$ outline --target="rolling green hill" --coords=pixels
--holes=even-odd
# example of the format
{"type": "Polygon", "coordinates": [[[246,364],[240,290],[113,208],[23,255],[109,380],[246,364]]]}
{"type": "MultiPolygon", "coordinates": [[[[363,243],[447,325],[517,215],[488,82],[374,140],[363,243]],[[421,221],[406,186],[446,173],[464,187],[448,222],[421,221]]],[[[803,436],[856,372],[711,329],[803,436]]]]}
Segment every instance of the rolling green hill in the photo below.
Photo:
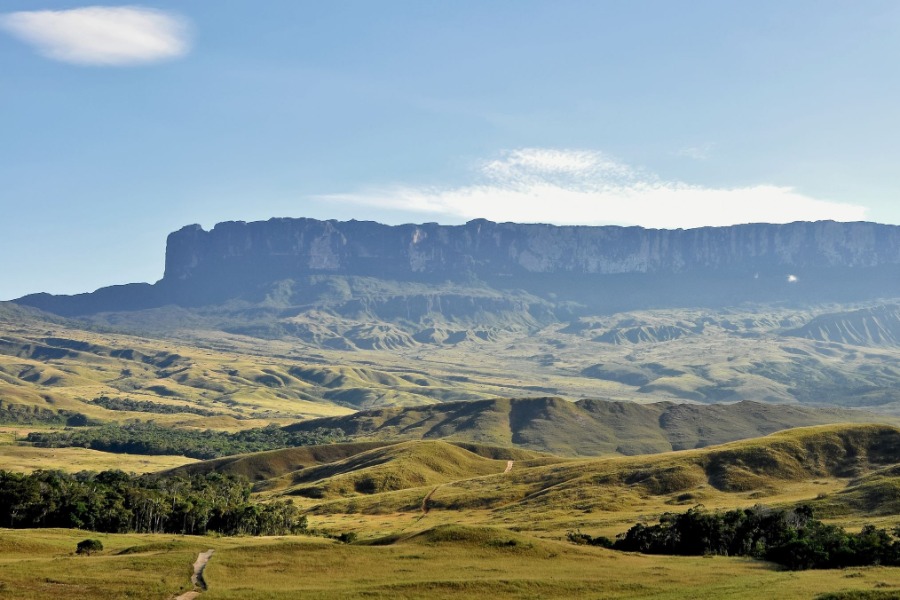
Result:
{"type": "MultiPolygon", "coordinates": [[[[0,309],[0,421],[18,423],[47,422],[63,423],[75,412],[95,420],[119,422],[140,417],[180,426],[236,428],[392,406],[424,406],[461,401],[542,396],[648,402],[663,401],[709,403],[749,400],[777,403],[863,407],[885,414],[900,413],[900,348],[888,343],[888,317],[877,317],[882,333],[851,339],[849,324],[827,339],[815,339],[834,308],[669,309],[567,319],[564,323],[493,321],[486,311],[480,325],[470,322],[408,322],[400,318],[387,322],[364,310],[350,317],[318,309],[300,310],[244,304],[227,307],[161,308],[145,313],[108,313],[68,320],[6,303],[0,309]],[[168,405],[161,413],[111,410],[91,402],[98,396],[168,405]],[[250,323],[275,325],[284,321],[320,332],[308,339],[283,332],[262,336],[239,328],[250,323]],[[331,343],[332,336],[353,330],[367,341],[331,343]],[[816,325],[801,337],[799,328],[816,325]],[[198,408],[215,416],[191,414],[198,408]],[[180,405],[187,413],[171,413],[180,405]]],[[[510,443],[512,433],[485,437],[487,443],[510,443]]],[[[863,307],[860,314],[879,314],[877,307],[863,307]]],[[[579,453],[554,446],[556,452],[579,453]]],[[[667,449],[651,440],[651,448],[667,449]]],[[[691,447],[687,441],[671,447],[691,447]]],[[[772,430],[754,429],[748,435],[772,430]]]]}
{"type": "Polygon", "coordinates": [[[378,530],[377,522],[393,522],[403,514],[428,515],[429,523],[452,523],[463,517],[470,523],[503,523],[508,527],[551,532],[585,526],[618,533],[625,523],[679,507],[701,503],[710,508],[812,502],[826,515],[849,516],[895,515],[898,500],[897,467],[900,454],[900,429],[891,426],[842,424],[791,429],[762,437],[699,449],[639,456],[575,459],[530,454],[504,460],[492,459],[442,441],[410,441],[375,447],[361,445],[336,447],[317,457],[306,456],[292,462],[289,450],[245,456],[235,461],[220,460],[191,464],[177,470],[194,472],[216,470],[229,473],[239,470],[257,480],[256,489],[267,496],[294,498],[311,514],[334,523],[350,524],[354,517],[378,530]]]}
{"type": "Polygon", "coordinates": [[[717,405],[693,405],[662,402],[650,404],[588,400],[570,402],[560,398],[542,398],[481,400],[415,407],[380,409],[355,413],[351,415],[310,420],[287,426],[289,431],[312,431],[318,427],[337,428],[358,439],[385,440],[412,439],[446,439],[525,448],[566,456],[594,456],[606,454],[643,454],[695,448],[762,435],[797,426],[850,421],[865,422],[875,418],[870,414],[846,410],[774,405],[752,402],[717,405]]]}

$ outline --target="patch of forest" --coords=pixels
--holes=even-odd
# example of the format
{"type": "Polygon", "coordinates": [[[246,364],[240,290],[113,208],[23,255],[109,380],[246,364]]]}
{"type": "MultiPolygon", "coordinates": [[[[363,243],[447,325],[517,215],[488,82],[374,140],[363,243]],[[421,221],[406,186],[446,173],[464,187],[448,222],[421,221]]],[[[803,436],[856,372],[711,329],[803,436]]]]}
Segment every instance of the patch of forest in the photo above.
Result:
{"type": "Polygon", "coordinates": [[[293,447],[334,443],[348,441],[344,431],[338,428],[320,428],[310,431],[289,432],[275,425],[232,433],[210,430],[188,430],[160,426],[153,423],[132,423],[124,425],[106,425],[94,428],[76,428],[53,432],[30,432],[25,440],[36,446],[49,448],[80,447],[108,452],[150,455],[181,455],[192,458],[209,459],[225,456],[293,447]]]}
{"type": "Polygon", "coordinates": [[[91,402],[100,406],[108,410],[117,411],[127,411],[160,414],[174,414],[183,413],[194,414],[202,416],[212,416],[219,414],[214,411],[190,406],[172,405],[149,401],[137,400],[130,398],[124,398],[101,396],[93,399],[91,402]]]}
{"type": "Polygon", "coordinates": [[[849,533],[839,526],[825,524],[813,517],[813,511],[807,504],[788,510],[778,510],[760,506],[723,512],[708,512],[697,506],[684,513],[664,513],[654,525],[636,524],[614,541],[602,536],[594,537],[578,532],[570,532],[567,537],[574,542],[648,554],[748,556],[777,563],[791,570],[826,569],[874,565],[900,566],[900,526],[890,532],[867,524],[859,533],[849,533]]]}
{"type": "Polygon", "coordinates": [[[41,424],[78,426],[88,423],[89,419],[83,414],[71,411],[55,411],[45,408],[32,405],[10,403],[0,399],[0,424],[15,425],[30,425],[41,424]]]}
{"type": "Polygon", "coordinates": [[[225,535],[281,535],[305,532],[307,524],[306,517],[289,501],[258,503],[250,500],[251,486],[246,478],[216,473],[188,476],[130,475],[121,471],[83,472],[74,475],[56,471],[37,471],[29,475],[0,470],[0,526],[12,528],[77,528],[109,533],[159,533],[202,534],[213,532],[225,535]]]}

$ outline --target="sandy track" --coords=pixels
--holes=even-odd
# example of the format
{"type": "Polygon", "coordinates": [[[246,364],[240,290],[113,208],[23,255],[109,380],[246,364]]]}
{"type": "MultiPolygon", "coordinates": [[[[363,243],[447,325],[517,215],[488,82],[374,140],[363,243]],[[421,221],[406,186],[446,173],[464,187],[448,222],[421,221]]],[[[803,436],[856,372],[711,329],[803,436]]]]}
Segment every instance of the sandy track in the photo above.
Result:
{"type": "Polygon", "coordinates": [[[440,486],[436,486],[424,497],[422,503],[421,507],[422,515],[423,516],[427,515],[430,509],[428,503],[431,498],[440,486]]]}
{"type": "MultiPolygon", "coordinates": [[[[421,505],[421,509],[422,515],[418,518],[420,519],[427,515],[430,509],[429,502],[433,496],[443,484],[436,486],[423,498],[421,505]]],[[[512,469],[514,464],[514,460],[507,460],[507,464],[503,473],[509,473],[512,469]]]]}
{"type": "MultiPolygon", "coordinates": [[[[200,552],[196,560],[193,565],[194,571],[190,581],[198,588],[203,591],[207,590],[207,585],[203,576],[203,572],[209,560],[214,553],[214,549],[210,549],[205,552],[200,552]]],[[[193,600],[199,596],[201,592],[196,590],[192,590],[176,597],[175,600],[193,600]]]]}

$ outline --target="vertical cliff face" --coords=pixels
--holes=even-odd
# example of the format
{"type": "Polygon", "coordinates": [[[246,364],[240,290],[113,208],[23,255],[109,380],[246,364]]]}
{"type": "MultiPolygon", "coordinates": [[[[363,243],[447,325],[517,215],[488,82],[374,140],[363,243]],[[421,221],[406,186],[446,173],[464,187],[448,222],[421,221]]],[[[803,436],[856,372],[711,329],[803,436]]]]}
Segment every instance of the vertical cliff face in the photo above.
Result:
{"type": "Polygon", "coordinates": [[[119,286],[73,297],[27,296],[19,302],[61,314],[140,309],[168,304],[196,306],[222,303],[238,297],[252,303],[271,296],[273,286],[282,288],[280,304],[316,304],[322,278],[360,277],[375,278],[404,285],[387,285],[393,292],[380,292],[378,302],[389,304],[392,293],[408,307],[411,293],[421,296],[416,302],[432,303],[436,283],[453,282],[470,294],[475,287],[483,307],[488,296],[520,294],[569,309],[574,305],[590,310],[608,311],[685,306],[731,306],[748,302],[812,303],[853,301],[900,296],[900,227],[870,223],[802,222],[782,225],[760,224],[680,230],[503,223],[477,220],[458,226],[443,226],[433,223],[390,226],[372,222],[282,218],[259,222],[225,222],[207,231],[193,224],[168,236],[164,279],[153,285],[119,286]],[[425,283],[413,292],[409,287],[425,283]]]}
{"type": "Polygon", "coordinates": [[[219,224],[208,233],[194,224],[168,236],[165,281],[182,281],[213,276],[280,278],[312,273],[383,276],[402,279],[435,276],[453,279],[475,275],[488,278],[524,274],[673,274],[696,271],[749,271],[798,268],[867,268],[900,264],[900,227],[870,223],[802,222],[783,225],[758,224],[685,230],[656,230],[633,227],[592,227],[502,223],[477,220],[458,227],[433,224],[389,226],[371,222],[342,222],[305,219],[274,219],[264,222],[231,222],[219,224]]]}

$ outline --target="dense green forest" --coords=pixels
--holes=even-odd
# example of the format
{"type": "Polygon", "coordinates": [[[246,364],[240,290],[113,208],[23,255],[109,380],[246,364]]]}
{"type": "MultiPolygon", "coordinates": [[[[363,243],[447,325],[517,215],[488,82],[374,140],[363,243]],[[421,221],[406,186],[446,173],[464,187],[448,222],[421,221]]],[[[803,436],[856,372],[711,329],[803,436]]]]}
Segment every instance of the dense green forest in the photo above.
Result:
{"type": "Polygon", "coordinates": [[[837,526],[825,524],[814,518],[811,507],[805,505],[789,510],[777,510],[759,506],[722,512],[708,512],[697,506],[682,514],[668,513],[661,516],[658,524],[651,525],[637,524],[613,541],[603,537],[594,538],[579,532],[570,532],[569,537],[571,541],[651,554],[748,556],[772,561],[793,570],[875,565],[900,565],[900,527],[891,532],[868,525],[857,534],[849,533],[837,526]]]}
{"type": "Polygon", "coordinates": [[[251,485],[246,479],[217,473],[187,476],[130,475],[120,471],[84,472],[73,475],[57,471],[39,471],[29,474],[0,471],[0,526],[12,528],[40,528],[47,527],[78,528],[110,533],[128,532],[201,534],[215,532],[227,535],[280,535],[304,532],[307,520],[291,502],[256,503],[250,500],[251,485]]]}
{"type": "Polygon", "coordinates": [[[292,447],[340,442],[347,439],[343,430],[321,428],[307,432],[289,432],[275,425],[232,433],[209,430],[202,431],[164,427],[151,423],[134,423],[123,425],[106,425],[95,428],[77,428],[56,432],[33,432],[28,434],[26,441],[40,447],[80,447],[116,453],[182,455],[193,458],[208,459],[230,455],[292,447]]]}
{"type": "Polygon", "coordinates": [[[204,416],[212,416],[218,413],[211,410],[183,405],[173,405],[149,401],[137,400],[130,398],[121,398],[115,397],[101,396],[93,399],[91,402],[109,410],[118,411],[125,411],[140,412],[160,414],[174,414],[183,413],[194,414],[204,416]]]}

